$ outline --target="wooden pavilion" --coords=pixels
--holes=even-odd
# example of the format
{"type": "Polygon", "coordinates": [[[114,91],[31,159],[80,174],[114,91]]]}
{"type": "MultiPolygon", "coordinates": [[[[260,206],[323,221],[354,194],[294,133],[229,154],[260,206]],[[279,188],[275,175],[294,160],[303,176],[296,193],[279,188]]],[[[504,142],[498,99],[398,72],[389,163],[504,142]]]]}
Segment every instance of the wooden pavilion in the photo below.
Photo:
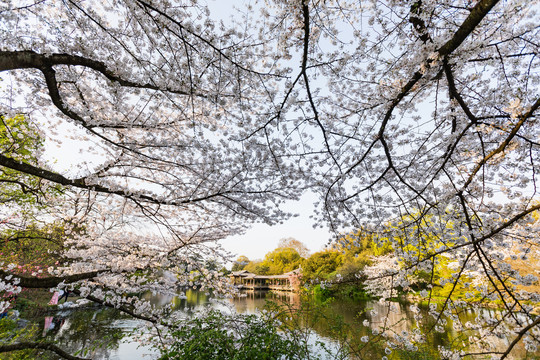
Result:
{"type": "Polygon", "coordinates": [[[298,279],[301,274],[301,268],[279,275],[257,275],[244,270],[233,272],[229,275],[232,283],[242,289],[259,290],[270,290],[291,291],[295,291],[298,289],[299,283],[298,279]]]}

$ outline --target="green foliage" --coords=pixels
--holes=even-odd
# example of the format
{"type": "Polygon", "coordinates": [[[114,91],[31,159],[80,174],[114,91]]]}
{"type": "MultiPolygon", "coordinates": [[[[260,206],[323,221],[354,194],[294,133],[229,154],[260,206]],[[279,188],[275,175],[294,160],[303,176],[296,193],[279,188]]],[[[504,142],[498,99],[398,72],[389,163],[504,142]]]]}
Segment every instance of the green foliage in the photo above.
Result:
{"type": "Polygon", "coordinates": [[[234,271],[239,271],[244,269],[250,262],[250,261],[246,256],[242,255],[240,256],[239,256],[233,264],[231,270],[234,271]]]}
{"type": "Polygon", "coordinates": [[[356,231],[345,236],[341,238],[333,245],[333,249],[342,253],[347,257],[355,257],[359,254],[368,252],[373,253],[378,246],[376,239],[377,238],[373,231],[367,229],[361,228],[356,231]]]}
{"type": "Polygon", "coordinates": [[[3,341],[10,336],[10,333],[14,331],[17,327],[16,321],[12,320],[8,318],[2,318],[4,319],[0,319],[0,338],[3,341]]]}
{"type": "Polygon", "coordinates": [[[379,245],[373,232],[362,228],[353,233],[345,236],[338,241],[334,248],[343,254],[342,264],[335,270],[343,277],[341,278],[347,281],[355,280],[354,279],[366,265],[370,265],[372,261],[371,258],[375,255],[381,255],[391,250],[384,246],[386,245],[379,245]]]}
{"type": "Polygon", "coordinates": [[[345,236],[337,241],[331,249],[315,253],[306,260],[303,269],[303,275],[305,280],[315,280],[313,279],[325,280],[330,279],[337,274],[340,274],[342,279],[348,281],[355,280],[360,271],[367,265],[371,264],[371,258],[374,254],[374,249],[376,245],[373,239],[373,235],[365,230],[361,229],[356,232],[345,236]]]}
{"type": "Polygon", "coordinates": [[[323,288],[319,283],[311,288],[311,294],[316,301],[324,301],[331,298],[332,294],[332,292],[327,288],[323,288]]]}
{"type": "Polygon", "coordinates": [[[304,260],[295,249],[291,248],[278,248],[273,251],[267,254],[266,255],[263,263],[268,265],[269,269],[268,275],[280,274],[291,271],[298,268],[302,265],[304,260]]]}
{"type": "Polygon", "coordinates": [[[250,272],[260,275],[277,275],[289,272],[303,266],[305,260],[301,257],[295,249],[291,248],[278,248],[273,251],[266,254],[263,261],[250,262],[244,269],[250,272]]]}
{"type": "Polygon", "coordinates": [[[270,269],[268,265],[262,261],[252,261],[245,266],[244,270],[246,270],[252,273],[259,275],[268,275],[268,273],[270,269]]]}
{"type": "MultiPolygon", "coordinates": [[[[15,274],[34,275],[39,277],[47,275],[47,268],[58,263],[63,246],[63,242],[68,224],[62,221],[46,224],[37,219],[50,201],[62,193],[64,189],[59,185],[53,185],[38,177],[30,175],[5,167],[0,167],[0,205],[4,205],[4,209],[10,211],[5,213],[5,218],[0,219],[0,258],[6,265],[11,263],[17,266],[10,271],[15,274]]],[[[20,115],[10,118],[0,115],[0,154],[5,157],[32,165],[38,165],[39,156],[43,149],[43,140],[39,133],[26,117],[20,115]]],[[[71,234],[80,231],[80,227],[69,224],[71,234]]]]}
{"type": "MultiPolygon", "coordinates": [[[[0,153],[4,156],[11,158],[15,160],[28,163],[33,165],[37,164],[39,155],[43,148],[43,141],[38,132],[30,124],[24,116],[18,115],[12,118],[7,118],[0,115],[0,153]]],[[[40,197],[52,192],[55,193],[61,191],[61,187],[58,185],[52,186],[40,178],[24,174],[2,166],[0,169],[0,203],[14,203],[20,205],[24,205],[28,204],[35,205],[40,197]]]]}
{"type": "Polygon", "coordinates": [[[329,291],[332,296],[338,299],[343,299],[347,301],[353,301],[355,302],[371,300],[374,298],[370,294],[366,292],[362,284],[354,283],[345,283],[343,284],[337,284],[331,287],[329,291]]]}
{"type": "MultiPolygon", "coordinates": [[[[35,338],[39,330],[36,324],[21,327],[16,321],[8,318],[0,319],[0,344],[10,344],[27,341],[35,338]]],[[[36,350],[28,349],[29,350],[24,350],[2,353],[0,355],[0,360],[22,360],[27,359],[29,360],[38,358],[36,350]]]]}
{"type": "Polygon", "coordinates": [[[310,256],[305,262],[303,266],[303,276],[304,280],[308,281],[314,279],[327,279],[330,275],[335,273],[338,268],[343,264],[343,255],[337,251],[328,250],[324,251],[318,252],[310,256]]]}
{"type": "MultiPolygon", "coordinates": [[[[430,298],[434,301],[443,300],[449,297],[453,299],[466,299],[470,301],[480,301],[483,297],[477,289],[466,285],[472,283],[474,278],[463,272],[456,283],[454,276],[458,270],[455,260],[443,254],[436,254],[441,250],[451,247],[455,244],[454,240],[462,236],[458,227],[455,226],[452,216],[438,216],[422,214],[420,209],[418,212],[403,216],[400,221],[388,225],[384,231],[387,235],[379,238],[378,245],[374,254],[378,256],[381,250],[388,249],[395,253],[401,266],[410,266],[424,259],[430,259],[430,271],[418,270],[414,273],[415,283],[410,288],[414,290],[428,289],[430,298]]],[[[447,215],[451,215],[451,210],[447,210],[447,215]]]]}
{"type": "Polygon", "coordinates": [[[37,163],[37,151],[40,151],[43,145],[43,141],[40,137],[36,130],[31,127],[26,118],[22,115],[18,115],[12,118],[7,118],[0,115],[0,151],[4,156],[8,156],[16,160],[31,163],[37,163]]]}
{"type": "MultiPolygon", "coordinates": [[[[400,260],[406,265],[410,265],[410,263],[426,257],[444,248],[453,246],[453,242],[448,239],[457,236],[453,222],[445,221],[440,217],[426,215],[422,215],[419,210],[418,214],[403,216],[400,221],[391,225],[389,229],[395,246],[399,247],[400,252],[404,252],[408,253],[410,259],[406,261],[400,260]],[[440,234],[444,234],[445,238],[441,239],[440,234]]],[[[390,243],[390,239],[383,239],[381,243],[390,243]]]]}
{"type": "Polygon", "coordinates": [[[303,348],[291,340],[284,337],[278,333],[278,327],[275,321],[270,318],[263,318],[252,315],[227,315],[214,310],[203,317],[197,317],[183,322],[179,328],[172,333],[177,340],[173,345],[162,351],[161,360],[198,360],[217,359],[230,360],[287,359],[303,359],[308,357],[303,348]]]}
{"type": "Polygon", "coordinates": [[[372,253],[370,250],[366,250],[353,257],[344,256],[343,260],[343,264],[337,269],[337,273],[341,275],[343,280],[349,281],[355,279],[358,274],[363,270],[366,265],[370,265],[372,262],[372,253]]]}
{"type": "Polygon", "coordinates": [[[0,233],[0,257],[7,263],[18,264],[14,271],[18,273],[46,272],[47,267],[55,265],[59,260],[59,254],[63,247],[63,239],[65,236],[65,229],[64,224],[57,222],[38,227],[36,224],[31,224],[23,230],[7,229],[0,233]]]}

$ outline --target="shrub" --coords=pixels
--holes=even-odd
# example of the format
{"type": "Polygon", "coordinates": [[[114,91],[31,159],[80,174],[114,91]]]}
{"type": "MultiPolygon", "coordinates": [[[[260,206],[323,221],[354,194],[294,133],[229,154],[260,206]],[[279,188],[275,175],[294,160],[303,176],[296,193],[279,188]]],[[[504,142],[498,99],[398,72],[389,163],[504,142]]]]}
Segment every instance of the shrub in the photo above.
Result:
{"type": "Polygon", "coordinates": [[[227,360],[302,359],[307,359],[306,348],[291,340],[279,334],[277,321],[267,317],[260,317],[253,315],[234,314],[232,315],[224,314],[216,310],[211,310],[207,315],[186,320],[182,323],[178,327],[172,334],[176,341],[169,347],[162,350],[161,360],[196,360],[219,359],[227,360]]]}

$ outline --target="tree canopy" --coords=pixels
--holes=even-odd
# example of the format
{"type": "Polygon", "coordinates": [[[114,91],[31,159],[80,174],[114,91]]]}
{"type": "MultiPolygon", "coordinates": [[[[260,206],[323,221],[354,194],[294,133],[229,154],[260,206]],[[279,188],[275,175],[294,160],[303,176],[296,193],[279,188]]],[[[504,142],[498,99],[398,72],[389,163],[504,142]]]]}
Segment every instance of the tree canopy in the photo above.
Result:
{"type": "Polygon", "coordinates": [[[299,255],[303,258],[308,258],[310,254],[310,252],[306,245],[300,241],[294,238],[290,237],[288,238],[283,238],[279,240],[278,244],[278,248],[291,248],[296,250],[299,255]]]}
{"type": "MultiPolygon", "coordinates": [[[[253,221],[277,224],[290,216],[278,206],[285,200],[296,199],[309,188],[320,196],[314,224],[328,227],[339,237],[358,228],[368,228],[391,244],[398,257],[415,260],[396,272],[375,271],[370,276],[396,278],[388,283],[401,285],[413,271],[430,271],[431,258],[444,254],[456,260],[455,275],[437,281],[460,283],[462,274],[472,268],[483,272],[485,295],[504,304],[503,321],[481,320],[485,336],[505,333],[513,336],[506,351],[484,350],[505,359],[519,341],[536,350],[540,320],[531,311],[530,302],[539,302],[540,294],[519,290],[519,286],[537,280],[520,274],[509,261],[513,257],[539,257],[538,224],[531,215],[540,208],[537,191],[539,151],[539,0],[425,0],[405,1],[389,0],[343,1],[297,0],[242,4],[232,19],[221,19],[219,11],[195,0],[139,1],[23,0],[0,3],[0,49],[1,97],[0,179],[7,192],[1,194],[2,207],[38,194],[43,186],[63,188],[61,198],[46,201],[51,210],[45,216],[68,224],[63,262],[51,270],[49,279],[20,276],[15,284],[7,264],[2,265],[0,286],[71,287],[88,298],[153,322],[164,321],[163,313],[149,314],[147,305],[123,294],[148,290],[168,291],[178,285],[196,285],[225,292],[230,288],[217,271],[206,269],[197,259],[220,258],[223,253],[210,242],[241,232],[253,221]],[[41,158],[34,133],[49,145],[69,134],[90,148],[69,172],[61,172],[41,158]],[[418,253],[426,238],[421,232],[424,219],[430,219],[429,233],[437,235],[438,249],[418,253]],[[19,122],[20,116],[36,126],[32,131],[19,122]],[[174,279],[160,277],[164,270],[175,273],[174,279]],[[443,226],[452,222],[452,232],[443,226]]],[[[460,307],[448,301],[436,317],[457,316],[460,307]]],[[[2,208],[0,226],[10,223],[2,208]]],[[[449,348],[449,356],[460,352],[449,348]]]]}
{"type": "Polygon", "coordinates": [[[305,262],[302,267],[303,271],[303,277],[307,280],[316,279],[320,277],[327,276],[330,274],[335,273],[343,261],[343,255],[337,251],[333,251],[327,250],[325,251],[317,252],[311,255],[305,262]]]}
{"type": "Polygon", "coordinates": [[[264,259],[249,262],[244,268],[246,270],[253,273],[261,275],[279,275],[296,269],[302,266],[305,259],[301,257],[295,249],[278,247],[274,250],[266,254],[264,259]]]}
{"type": "Polygon", "coordinates": [[[234,262],[231,269],[233,271],[238,271],[242,270],[249,264],[250,260],[244,255],[242,255],[238,257],[234,262]]]}

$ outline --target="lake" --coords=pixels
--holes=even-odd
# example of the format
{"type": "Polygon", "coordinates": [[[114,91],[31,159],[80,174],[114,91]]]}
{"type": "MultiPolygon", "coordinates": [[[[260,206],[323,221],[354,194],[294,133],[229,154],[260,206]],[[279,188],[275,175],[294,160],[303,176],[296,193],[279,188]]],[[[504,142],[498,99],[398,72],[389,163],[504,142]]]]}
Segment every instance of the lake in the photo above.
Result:
{"type": "MultiPolygon", "coordinates": [[[[113,309],[98,307],[99,308],[62,310],[51,314],[41,319],[35,319],[41,329],[40,338],[55,341],[72,354],[82,349],[88,351],[79,355],[96,359],[129,360],[144,359],[154,359],[158,356],[154,349],[140,344],[140,340],[131,333],[142,326],[141,321],[135,320],[113,309]]],[[[338,335],[355,344],[359,344],[362,336],[373,336],[373,330],[383,326],[392,327],[397,334],[405,332],[409,333],[413,330],[415,322],[415,313],[407,302],[394,302],[391,306],[375,301],[352,302],[345,299],[331,301],[323,311],[323,318],[340,318],[348,327],[347,333],[338,335]],[[363,326],[366,319],[370,326],[363,326]]],[[[270,300],[276,303],[298,306],[301,300],[298,294],[289,292],[245,291],[243,297],[218,301],[199,291],[187,290],[184,297],[164,296],[145,294],[145,298],[157,306],[172,304],[175,309],[189,314],[207,307],[252,314],[264,308],[266,301],[270,300]]],[[[301,324],[307,328],[311,338],[309,342],[321,341],[329,347],[337,351],[339,344],[336,340],[336,334],[330,322],[304,316],[301,324]]],[[[453,341],[459,341],[464,332],[455,329],[448,323],[442,332],[430,331],[426,338],[431,347],[426,353],[434,353],[434,349],[440,345],[446,345],[453,341]]],[[[463,312],[461,321],[473,321],[478,315],[494,315],[494,310],[481,309],[463,312]]],[[[501,348],[509,344],[507,339],[494,337],[487,340],[501,348]]],[[[423,327],[432,326],[426,309],[420,309],[424,314],[423,327]]],[[[526,355],[522,347],[513,353],[515,359],[522,359],[526,355]]],[[[383,355],[384,348],[370,350],[370,354],[383,355]]],[[[392,359],[402,358],[396,353],[392,359]]],[[[51,354],[50,360],[57,358],[51,354]]]]}

